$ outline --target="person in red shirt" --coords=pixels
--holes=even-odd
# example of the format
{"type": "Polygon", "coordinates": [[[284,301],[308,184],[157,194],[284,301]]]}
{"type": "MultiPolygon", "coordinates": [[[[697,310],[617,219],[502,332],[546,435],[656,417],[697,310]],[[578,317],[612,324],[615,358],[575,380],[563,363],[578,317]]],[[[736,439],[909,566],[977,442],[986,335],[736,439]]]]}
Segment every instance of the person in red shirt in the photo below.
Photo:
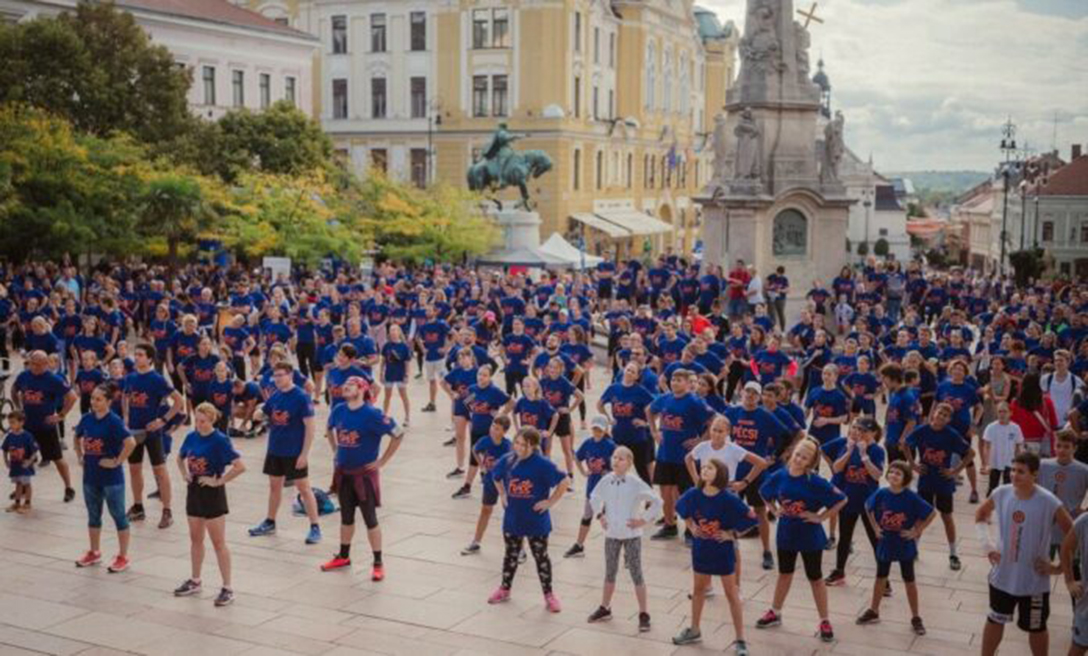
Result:
{"type": "Polygon", "coordinates": [[[748,312],[747,301],[747,288],[751,278],[745,263],[743,259],[738,259],[734,268],[729,274],[727,281],[729,285],[729,306],[728,311],[730,319],[734,320],[742,318],[748,312]]]}
{"type": "Polygon", "coordinates": [[[1020,385],[1019,393],[1010,405],[1012,421],[1019,426],[1023,434],[1026,448],[1043,458],[1050,457],[1054,452],[1054,437],[1058,424],[1057,414],[1051,397],[1041,390],[1039,374],[1033,372],[1025,375],[1020,385]]]}

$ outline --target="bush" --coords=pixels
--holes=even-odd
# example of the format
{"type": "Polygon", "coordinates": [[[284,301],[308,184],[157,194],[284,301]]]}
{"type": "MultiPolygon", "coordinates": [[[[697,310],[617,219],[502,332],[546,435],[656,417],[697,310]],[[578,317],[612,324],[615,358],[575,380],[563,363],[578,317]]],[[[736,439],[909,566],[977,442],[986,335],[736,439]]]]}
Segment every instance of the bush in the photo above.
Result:
{"type": "Polygon", "coordinates": [[[888,240],[881,238],[874,243],[874,254],[880,257],[887,257],[890,252],[890,246],[888,240]]]}
{"type": "Polygon", "coordinates": [[[863,257],[869,254],[869,248],[868,243],[863,241],[858,246],[856,251],[858,255],[863,257]]]}

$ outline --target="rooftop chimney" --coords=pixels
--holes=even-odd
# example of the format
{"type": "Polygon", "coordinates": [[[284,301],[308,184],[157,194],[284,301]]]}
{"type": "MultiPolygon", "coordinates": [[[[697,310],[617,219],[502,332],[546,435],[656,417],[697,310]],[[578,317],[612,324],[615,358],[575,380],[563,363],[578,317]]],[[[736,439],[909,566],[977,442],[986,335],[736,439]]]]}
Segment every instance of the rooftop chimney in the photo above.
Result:
{"type": "Polygon", "coordinates": [[[1082,154],[1082,144],[1072,144],[1072,160],[1078,159],[1082,154]]]}

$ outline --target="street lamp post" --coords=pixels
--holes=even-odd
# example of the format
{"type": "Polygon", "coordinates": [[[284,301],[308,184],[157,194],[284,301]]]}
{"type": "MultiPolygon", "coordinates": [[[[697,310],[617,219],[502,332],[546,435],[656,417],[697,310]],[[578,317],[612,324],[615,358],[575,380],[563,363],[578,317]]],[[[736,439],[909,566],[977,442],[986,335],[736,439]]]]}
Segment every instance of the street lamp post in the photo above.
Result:
{"type": "Polygon", "coordinates": [[[1009,178],[1009,167],[1012,153],[1017,150],[1015,135],[1016,128],[1010,117],[1003,128],[1003,137],[1000,143],[1000,149],[1006,157],[1002,168],[1003,188],[1003,201],[1002,228],[1000,238],[1000,259],[999,268],[1000,274],[1004,276],[1005,270],[1007,239],[1007,225],[1009,178]]]}
{"type": "Polygon", "coordinates": [[[427,167],[426,176],[426,185],[430,185],[433,181],[433,172],[434,166],[433,161],[435,153],[433,145],[433,133],[436,127],[441,126],[441,104],[437,98],[428,103],[427,108],[428,130],[427,167]]]}

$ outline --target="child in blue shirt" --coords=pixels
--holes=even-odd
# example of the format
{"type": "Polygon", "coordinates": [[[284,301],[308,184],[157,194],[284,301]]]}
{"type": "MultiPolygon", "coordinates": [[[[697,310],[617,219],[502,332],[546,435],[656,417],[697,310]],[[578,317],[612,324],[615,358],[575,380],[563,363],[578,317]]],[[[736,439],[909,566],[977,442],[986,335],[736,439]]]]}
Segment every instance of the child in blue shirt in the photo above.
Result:
{"type": "Polygon", "coordinates": [[[481,548],[480,543],[485,533],[495,506],[499,498],[494,477],[495,472],[502,469],[504,460],[512,452],[512,442],[505,436],[511,425],[511,419],[507,416],[498,416],[493,420],[489,429],[489,439],[479,441],[473,447],[473,452],[479,465],[481,481],[483,490],[481,506],[473,539],[461,552],[463,556],[479,554],[481,548]]]}
{"type": "Polygon", "coordinates": [[[933,507],[908,487],[914,477],[910,465],[904,461],[891,462],[886,477],[890,486],[873,493],[866,502],[865,507],[878,538],[876,554],[877,572],[870,607],[857,620],[857,624],[870,624],[879,621],[879,609],[892,564],[898,561],[902,576],[912,617],[911,622],[913,631],[918,635],[925,635],[926,631],[920,615],[917,587],[915,582],[914,565],[918,552],[917,544],[923,532],[937,516],[933,507]]]}
{"type": "Polygon", "coordinates": [[[6,511],[24,514],[30,512],[32,496],[31,480],[35,473],[35,465],[38,460],[38,446],[32,435],[24,430],[25,416],[21,411],[12,411],[7,417],[9,431],[0,448],[3,452],[5,464],[8,468],[11,480],[15,485],[14,502],[6,511]]]}
{"type": "Polygon", "coordinates": [[[410,417],[410,406],[407,390],[407,383],[411,361],[411,350],[399,325],[393,323],[388,330],[388,341],[383,345],[381,352],[383,368],[382,382],[384,389],[383,414],[388,415],[392,395],[394,388],[398,391],[405,413],[404,427],[408,428],[410,417]]]}
{"type": "Polygon", "coordinates": [[[611,437],[609,429],[611,425],[605,416],[595,416],[591,423],[591,439],[585,440],[579,447],[575,454],[575,460],[579,471],[587,480],[586,501],[576,542],[564,554],[565,558],[585,556],[584,544],[589,532],[593,517],[590,497],[594,489],[603,476],[611,470],[611,458],[616,446],[611,437]]]}

